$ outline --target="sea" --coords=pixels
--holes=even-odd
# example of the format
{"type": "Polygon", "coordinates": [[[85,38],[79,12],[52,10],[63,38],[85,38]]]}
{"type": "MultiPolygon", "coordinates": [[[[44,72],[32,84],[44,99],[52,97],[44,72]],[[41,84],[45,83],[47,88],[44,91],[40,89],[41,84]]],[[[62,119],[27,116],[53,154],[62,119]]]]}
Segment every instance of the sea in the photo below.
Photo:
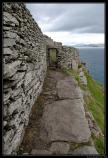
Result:
{"type": "Polygon", "coordinates": [[[96,80],[102,84],[104,84],[104,71],[105,63],[104,65],[105,50],[103,47],[86,47],[84,48],[80,47],[76,49],[80,50],[79,51],[80,57],[80,59],[86,63],[86,66],[89,71],[89,72],[94,79],[95,80],[96,80]]]}

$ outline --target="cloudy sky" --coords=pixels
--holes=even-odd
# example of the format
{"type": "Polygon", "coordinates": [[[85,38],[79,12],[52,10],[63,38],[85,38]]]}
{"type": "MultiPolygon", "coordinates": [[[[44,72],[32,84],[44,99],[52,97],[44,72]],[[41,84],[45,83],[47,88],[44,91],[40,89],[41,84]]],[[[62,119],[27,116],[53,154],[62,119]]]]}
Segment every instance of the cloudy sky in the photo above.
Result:
{"type": "Polygon", "coordinates": [[[104,3],[97,3],[99,4],[91,3],[68,3],[62,4],[64,3],[26,3],[27,8],[29,9],[33,17],[36,21],[40,27],[43,33],[47,35],[53,39],[59,42],[59,41],[63,43],[63,44],[70,45],[82,43],[88,44],[89,43],[93,44],[100,43],[104,43],[104,3]]]}

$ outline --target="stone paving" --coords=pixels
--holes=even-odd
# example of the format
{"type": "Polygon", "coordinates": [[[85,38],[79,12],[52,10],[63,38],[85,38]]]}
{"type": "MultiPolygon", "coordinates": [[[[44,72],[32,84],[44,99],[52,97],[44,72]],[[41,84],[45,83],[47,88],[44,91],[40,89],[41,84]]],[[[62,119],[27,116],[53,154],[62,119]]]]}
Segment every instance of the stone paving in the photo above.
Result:
{"type": "MultiPolygon", "coordinates": [[[[83,154],[89,155],[87,154],[98,154],[93,144],[90,144],[91,133],[85,116],[84,103],[83,96],[81,91],[77,84],[72,77],[68,76],[67,76],[63,73],[59,71],[55,71],[49,70],[48,73],[47,77],[47,81],[44,85],[42,94],[44,97],[42,104],[43,106],[44,104],[43,109],[41,115],[38,120],[37,124],[36,123],[36,118],[33,120],[32,115],[35,117],[36,113],[32,114],[30,122],[32,123],[32,128],[33,126],[33,122],[37,125],[38,124],[39,126],[34,126],[33,130],[31,133],[32,141],[30,142],[30,141],[27,137],[27,132],[25,132],[25,138],[22,143],[22,147],[23,149],[22,153],[27,153],[26,142],[29,141],[32,145],[31,144],[31,148],[29,144],[30,149],[28,154],[35,155],[64,154],[70,154],[74,155],[83,154]],[[71,144],[71,143],[76,144],[77,144],[78,147],[73,150],[72,151],[71,144]],[[33,135],[33,131],[36,134],[33,135]]],[[[29,133],[30,131],[30,123],[28,125],[29,133]]]]}

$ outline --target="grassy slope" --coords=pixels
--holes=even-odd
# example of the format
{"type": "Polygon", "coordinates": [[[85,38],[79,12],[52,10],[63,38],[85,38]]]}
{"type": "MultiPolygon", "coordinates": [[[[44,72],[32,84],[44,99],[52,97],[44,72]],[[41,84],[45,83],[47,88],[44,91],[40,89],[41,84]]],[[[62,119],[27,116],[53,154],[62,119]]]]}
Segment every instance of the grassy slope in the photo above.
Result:
{"type": "MultiPolygon", "coordinates": [[[[89,74],[85,72],[85,74],[87,78],[88,84],[88,88],[91,93],[92,97],[87,99],[89,100],[86,102],[89,110],[90,110],[94,117],[98,125],[101,129],[104,134],[104,94],[102,88],[102,87],[99,83],[92,79],[92,78],[89,74]]],[[[93,138],[97,151],[101,154],[104,154],[104,141],[101,135],[99,138],[96,138],[94,135],[93,138]]]]}
{"type": "Polygon", "coordinates": [[[102,90],[102,87],[94,80],[92,78],[89,74],[85,72],[85,74],[87,78],[88,84],[88,88],[91,93],[92,97],[93,98],[89,98],[89,100],[87,104],[88,104],[88,108],[92,113],[94,117],[102,131],[104,134],[104,94],[102,90]]]}
{"type": "MultiPolygon", "coordinates": [[[[91,97],[89,97],[85,98],[86,106],[87,106],[86,108],[93,114],[94,118],[96,121],[98,125],[101,129],[104,134],[104,94],[102,88],[102,87],[99,83],[92,79],[92,78],[85,70],[84,72],[87,78],[88,83],[87,88],[90,92],[91,93],[91,97]]],[[[99,138],[97,138],[94,136],[92,136],[97,150],[100,154],[104,154],[104,141],[101,135],[99,138]]],[[[66,69],[63,71],[69,75],[74,76],[76,80],[77,80],[80,87],[84,90],[85,88],[80,84],[80,80],[77,72],[76,72],[72,70],[66,70],[66,69]]]]}

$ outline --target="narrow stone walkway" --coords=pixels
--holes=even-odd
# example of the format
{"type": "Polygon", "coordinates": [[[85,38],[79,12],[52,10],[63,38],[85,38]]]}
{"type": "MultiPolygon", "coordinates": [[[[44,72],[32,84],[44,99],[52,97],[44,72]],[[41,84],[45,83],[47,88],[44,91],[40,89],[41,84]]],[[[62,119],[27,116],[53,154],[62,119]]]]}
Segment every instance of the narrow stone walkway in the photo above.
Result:
{"type": "Polygon", "coordinates": [[[79,154],[77,155],[86,154],[98,154],[96,150],[91,141],[91,133],[85,115],[84,106],[84,102],[82,94],[80,89],[77,84],[72,77],[66,75],[62,72],[58,71],[48,70],[48,72],[43,86],[43,90],[41,94],[32,109],[32,110],[29,123],[27,128],[25,132],[24,138],[21,145],[19,150],[19,154],[43,155],[56,154],[79,154]]]}

